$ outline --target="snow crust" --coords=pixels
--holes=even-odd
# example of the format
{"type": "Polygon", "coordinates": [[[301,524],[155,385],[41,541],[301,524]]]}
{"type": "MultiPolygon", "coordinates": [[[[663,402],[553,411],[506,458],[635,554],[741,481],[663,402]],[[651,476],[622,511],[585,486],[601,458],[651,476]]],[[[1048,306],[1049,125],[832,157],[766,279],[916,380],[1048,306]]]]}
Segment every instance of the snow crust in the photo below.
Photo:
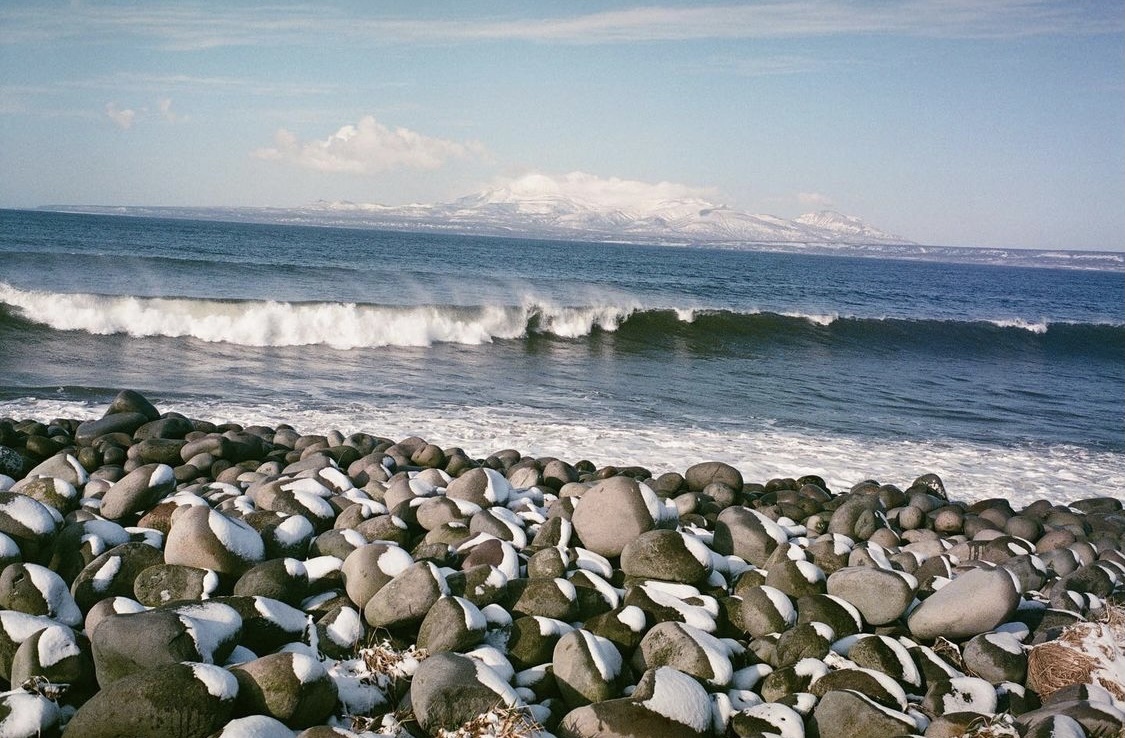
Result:
{"type": "Polygon", "coordinates": [[[577,632],[582,639],[585,647],[597,671],[604,681],[609,682],[616,678],[621,673],[622,661],[620,653],[615,645],[607,639],[580,628],[577,632]]]}
{"type": "Polygon", "coordinates": [[[644,631],[646,624],[646,617],[644,611],[637,607],[632,605],[628,605],[620,610],[615,617],[634,633],[640,633],[644,631]]]}
{"type": "Polygon", "coordinates": [[[77,656],[81,654],[81,650],[75,640],[73,632],[70,628],[59,625],[52,625],[41,631],[37,645],[37,653],[39,665],[43,667],[50,667],[71,656],[77,656]]]}
{"type": "Polygon", "coordinates": [[[252,561],[261,560],[264,556],[264,544],[260,535],[254,528],[240,519],[228,517],[214,510],[208,510],[208,525],[212,533],[223,547],[235,555],[245,560],[252,561]]]}
{"type": "Polygon", "coordinates": [[[663,666],[656,669],[652,696],[640,703],[651,711],[690,728],[699,733],[706,733],[711,724],[711,703],[705,690],[695,679],[671,667],[663,666]]]}
{"type": "Polygon", "coordinates": [[[233,700],[238,692],[238,683],[233,674],[221,667],[207,664],[191,662],[185,662],[192,670],[194,678],[204,684],[209,694],[223,701],[233,700]]]}

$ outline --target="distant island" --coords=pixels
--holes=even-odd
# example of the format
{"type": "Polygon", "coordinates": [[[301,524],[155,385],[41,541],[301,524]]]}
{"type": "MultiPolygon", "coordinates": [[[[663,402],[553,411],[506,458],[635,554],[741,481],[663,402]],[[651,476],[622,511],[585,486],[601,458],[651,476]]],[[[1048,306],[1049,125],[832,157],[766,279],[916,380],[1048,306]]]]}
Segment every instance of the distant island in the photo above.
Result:
{"type": "Polygon", "coordinates": [[[859,218],[830,210],[808,213],[791,220],[770,215],[752,214],[699,198],[595,198],[577,196],[559,187],[556,179],[531,174],[505,185],[444,203],[397,205],[323,200],[296,208],[254,207],[108,206],[50,205],[39,209],[61,212],[372,229],[408,232],[594,242],[608,242],[889,258],[935,261],[1109,270],[1125,270],[1125,254],[1114,252],[1022,249],[924,245],[871,226],[859,218]]]}

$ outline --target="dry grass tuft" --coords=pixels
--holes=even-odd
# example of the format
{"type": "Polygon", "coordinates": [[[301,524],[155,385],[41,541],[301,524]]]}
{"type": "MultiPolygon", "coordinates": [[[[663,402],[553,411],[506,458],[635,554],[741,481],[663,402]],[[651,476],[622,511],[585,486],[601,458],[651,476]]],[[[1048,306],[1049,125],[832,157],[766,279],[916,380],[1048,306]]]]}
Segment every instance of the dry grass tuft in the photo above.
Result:
{"type": "Polygon", "coordinates": [[[544,728],[535,721],[524,707],[510,706],[499,704],[488,712],[478,715],[451,732],[440,728],[436,734],[436,738],[533,738],[543,732],[544,728]]]}
{"type": "Polygon", "coordinates": [[[958,738],[1019,738],[1019,734],[1015,726],[1014,719],[1009,714],[1000,714],[992,716],[983,716],[971,724],[969,730],[958,738]]]}
{"type": "Polygon", "coordinates": [[[18,687],[27,692],[39,695],[53,701],[58,701],[70,688],[70,684],[56,684],[51,682],[41,675],[35,675],[25,681],[18,687]]]}
{"type": "Polygon", "coordinates": [[[1125,677],[1121,676],[1120,665],[1125,659],[1125,608],[1107,604],[1104,615],[1096,621],[1077,623],[1066,628],[1057,640],[1037,645],[1028,654],[1028,685],[1044,698],[1069,685],[1094,684],[1101,686],[1119,699],[1125,700],[1125,677]]]}

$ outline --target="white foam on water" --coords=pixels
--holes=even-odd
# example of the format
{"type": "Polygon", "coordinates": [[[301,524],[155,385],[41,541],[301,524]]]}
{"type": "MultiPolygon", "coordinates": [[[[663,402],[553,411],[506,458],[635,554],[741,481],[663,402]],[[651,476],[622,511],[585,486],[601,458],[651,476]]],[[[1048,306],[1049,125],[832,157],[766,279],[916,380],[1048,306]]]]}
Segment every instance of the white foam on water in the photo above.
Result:
{"type": "Polygon", "coordinates": [[[84,331],[96,335],[191,337],[208,342],[221,342],[249,346],[292,346],[325,345],[340,349],[389,346],[422,347],[436,343],[485,344],[497,339],[515,339],[536,331],[569,339],[589,335],[593,330],[614,331],[642,306],[638,304],[602,304],[563,306],[529,294],[517,305],[488,304],[469,307],[442,305],[369,305],[346,302],[229,301],[209,299],[95,295],[22,290],[0,282],[0,302],[15,308],[24,317],[60,330],[84,331]]]}
{"type": "MultiPolygon", "coordinates": [[[[740,470],[745,480],[763,482],[772,478],[819,474],[833,491],[843,491],[860,481],[872,479],[906,488],[919,474],[934,473],[941,477],[951,498],[970,502],[991,497],[1004,497],[1017,509],[1041,498],[1060,504],[1096,495],[1118,495],[1125,486],[1125,452],[1093,450],[1065,444],[1009,446],[954,440],[867,439],[801,432],[768,426],[752,429],[686,428],[653,420],[644,422],[610,417],[553,415],[550,423],[544,423],[542,410],[529,407],[455,406],[429,407],[400,404],[350,403],[321,408],[283,400],[267,405],[198,400],[177,402],[174,409],[190,417],[213,421],[271,425],[289,423],[305,434],[338,430],[345,434],[363,431],[398,439],[420,434],[441,447],[461,446],[472,456],[484,456],[503,448],[514,448],[533,456],[552,456],[572,461],[585,458],[597,465],[641,465],[656,474],[683,470],[700,461],[723,461],[740,470]]],[[[94,419],[104,413],[104,405],[43,398],[25,398],[0,402],[0,416],[48,420],[55,417],[94,419]]]]}

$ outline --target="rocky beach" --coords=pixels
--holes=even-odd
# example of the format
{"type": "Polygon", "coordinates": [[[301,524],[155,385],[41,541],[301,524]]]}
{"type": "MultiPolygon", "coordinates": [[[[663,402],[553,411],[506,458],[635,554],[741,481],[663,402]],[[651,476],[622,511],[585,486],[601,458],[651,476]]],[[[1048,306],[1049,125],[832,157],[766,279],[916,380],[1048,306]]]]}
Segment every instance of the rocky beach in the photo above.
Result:
{"type": "Polygon", "coordinates": [[[0,696],[0,735],[235,737],[410,736],[731,736],[748,737],[1033,736],[1119,736],[1125,724],[1125,520],[1119,490],[1096,490],[1067,506],[1039,500],[1016,511],[1005,498],[958,501],[937,476],[916,470],[895,481],[859,480],[848,490],[830,490],[819,476],[749,480],[727,463],[703,461],[675,474],[527,455],[508,448],[483,457],[423,440],[207,422],[157,408],[138,392],[122,391],[98,420],[0,420],[0,669],[9,689],[0,696]]]}

